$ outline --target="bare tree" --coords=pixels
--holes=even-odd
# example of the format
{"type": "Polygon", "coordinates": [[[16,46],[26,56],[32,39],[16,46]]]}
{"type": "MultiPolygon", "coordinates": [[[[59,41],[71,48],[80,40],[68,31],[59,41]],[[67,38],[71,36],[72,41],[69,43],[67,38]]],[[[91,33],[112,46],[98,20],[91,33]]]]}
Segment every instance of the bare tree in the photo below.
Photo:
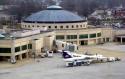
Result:
{"type": "Polygon", "coordinates": [[[24,17],[26,17],[30,15],[35,12],[39,11],[43,9],[42,7],[42,3],[36,2],[33,0],[26,0],[24,1],[20,1],[22,2],[18,3],[14,6],[9,9],[9,13],[17,16],[18,21],[22,21],[20,20],[24,17]]]}
{"type": "MultiPolygon", "coordinates": [[[[80,15],[82,16],[86,16],[86,17],[94,11],[95,9],[100,8],[112,8],[116,6],[120,6],[122,4],[124,7],[125,5],[125,0],[61,0],[61,1],[60,5],[64,8],[71,11],[76,12],[80,15]]],[[[48,6],[55,4],[56,3],[52,0],[1,0],[0,4],[4,4],[6,3],[14,5],[14,6],[10,8],[9,13],[15,15],[16,15],[18,20],[21,21],[22,18],[31,15],[31,14],[44,9],[48,6]]]]}

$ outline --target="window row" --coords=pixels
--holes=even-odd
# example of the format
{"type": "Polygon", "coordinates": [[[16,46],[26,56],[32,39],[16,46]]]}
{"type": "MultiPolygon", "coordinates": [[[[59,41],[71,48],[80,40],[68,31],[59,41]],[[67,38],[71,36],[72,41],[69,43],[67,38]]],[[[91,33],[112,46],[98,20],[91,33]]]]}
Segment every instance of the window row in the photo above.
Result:
{"type": "Polygon", "coordinates": [[[11,48],[0,48],[0,53],[11,53],[11,48]]]}
{"type": "MultiPolygon", "coordinates": [[[[41,27],[38,25],[37,26],[31,25],[23,25],[23,27],[29,27],[27,28],[35,27],[39,27],[37,28],[41,27]]],[[[43,27],[44,27],[46,26],[41,26],[43,27]]]]}
{"type": "Polygon", "coordinates": [[[67,35],[67,39],[77,39],[77,35],[67,35]]]}
{"type": "MultiPolygon", "coordinates": [[[[83,34],[79,35],[79,39],[85,39],[90,37],[91,38],[101,37],[101,33],[96,33],[98,34],[95,33],[93,34],[88,35],[90,34],[83,34]]],[[[77,39],[78,36],[76,35],[68,35],[67,34],[66,39],[77,39]]],[[[56,39],[65,39],[65,36],[63,35],[58,35],[57,34],[56,39]]]]}
{"type": "MultiPolygon", "coordinates": [[[[71,25],[73,26],[68,25],[66,26],[60,26],[60,27],[61,29],[66,28],[82,28],[86,26],[84,25],[71,25]]],[[[50,29],[54,26],[48,26],[49,30],[50,29]]],[[[57,29],[59,26],[56,26],[53,28],[57,29]]]]}
{"type": "Polygon", "coordinates": [[[29,45],[18,46],[20,47],[15,47],[15,52],[20,52],[22,48],[22,50],[32,49],[32,44],[27,44],[29,45]]]}
{"type": "MultiPolygon", "coordinates": [[[[74,25],[70,26],[69,25],[65,26],[54,26],[54,27],[55,29],[60,28],[60,29],[67,28],[82,28],[87,26],[83,25],[74,25]]],[[[42,27],[38,25],[37,26],[31,25],[23,25],[23,27],[28,28],[39,27],[37,28],[42,27]]],[[[49,29],[51,29],[53,26],[47,26],[49,29]]],[[[46,26],[41,26],[44,27],[46,27],[46,26]]]]}
{"type": "MultiPolygon", "coordinates": [[[[29,45],[18,46],[20,47],[15,47],[15,52],[20,52],[22,47],[22,50],[32,49],[32,44],[27,44],[29,45]]],[[[0,48],[0,53],[11,53],[11,48],[0,48]]]]}

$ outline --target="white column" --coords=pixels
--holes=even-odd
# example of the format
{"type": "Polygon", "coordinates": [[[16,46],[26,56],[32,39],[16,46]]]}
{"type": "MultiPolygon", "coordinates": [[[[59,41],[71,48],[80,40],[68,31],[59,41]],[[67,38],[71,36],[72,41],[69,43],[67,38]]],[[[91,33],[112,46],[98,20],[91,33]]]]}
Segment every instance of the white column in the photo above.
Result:
{"type": "Polygon", "coordinates": [[[98,37],[96,32],[96,39],[95,43],[98,44],[98,37]]]}
{"type": "Polygon", "coordinates": [[[15,45],[14,47],[15,43],[13,38],[12,37],[12,41],[11,45],[12,43],[11,52],[11,63],[16,63],[15,52],[15,45]]]}
{"type": "Polygon", "coordinates": [[[80,43],[78,42],[80,42],[79,38],[79,34],[77,34],[77,44],[79,47],[80,43]]]}
{"type": "Polygon", "coordinates": [[[64,37],[64,41],[67,42],[67,35],[65,33],[64,37]]]}
{"type": "Polygon", "coordinates": [[[19,60],[20,60],[24,59],[22,58],[22,54],[19,55],[19,60]]]}
{"type": "Polygon", "coordinates": [[[121,36],[121,44],[123,44],[123,38],[121,36]]]}
{"type": "Polygon", "coordinates": [[[26,54],[26,58],[28,59],[29,57],[28,51],[26,54]]]}
{"type": "Polygon", "coordinates": [[[90,41],[91,37],[90,39],[90,34],[88,34],[88,44],[87,44],[88,46],[90,41]]]}

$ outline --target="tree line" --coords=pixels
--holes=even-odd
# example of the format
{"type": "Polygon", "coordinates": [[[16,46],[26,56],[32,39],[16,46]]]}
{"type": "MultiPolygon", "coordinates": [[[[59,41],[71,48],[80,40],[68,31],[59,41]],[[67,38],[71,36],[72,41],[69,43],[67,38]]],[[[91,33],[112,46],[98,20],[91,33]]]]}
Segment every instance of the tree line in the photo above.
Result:
{"type": "MultiPolygon", "coordinates": [[[[86,16],[86,17],[90,14],[95,10],[100,8],[104,9],[105,8],[114,8],[114,7],[122,5],[125,6],[125,0],[59,0],[61,1],[60,3],[60,7],[61,5],[64,9],[69,10],[73,12],[77,12],[78,14],[82,16],[86,16]]],[[[15,5],[11,7],[10,7],[8,11],[10,14],[15,15],[16,15],[18,20],[21,21],[21,19],[22,19],[32,14],[33,13],[46,9],[47,6],[55,4],[54,0],[0,0],[0,5],[4,4],[3,5],[9,4],[7,5],[15,5]]]]}

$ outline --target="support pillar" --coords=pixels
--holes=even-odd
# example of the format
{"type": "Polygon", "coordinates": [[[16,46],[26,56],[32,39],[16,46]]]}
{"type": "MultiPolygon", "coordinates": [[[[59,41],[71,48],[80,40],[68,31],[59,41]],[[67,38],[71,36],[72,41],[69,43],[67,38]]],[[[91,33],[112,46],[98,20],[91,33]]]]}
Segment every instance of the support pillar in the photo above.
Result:
{"type": "Polygon", "coordinates": [[[98,43],[98,38],[99,40],[97,33],[96,34],[95,45],[99,44],[98,43]]]}
{"type": "Polygon", "coordinates": [[[123,44],[123,38],[121,36],[121,44],[123,44]]]}
{"type": "Polygon", "coordinates": [[[67,37],[66,36],[68,35],[64,35],[64,41],[67,42],[67,37]]]}
{"type": "Polygon", "coordinates": [[[12,38],[12,42],[11,53],[11,63],[14,64],[16,63],[15,52],[15,42],[14,38],[12,38]]]}
{"type": "Polygon", "coordinates": [[[90,41],[90,34],[88,34],[88,41],[87,45],[89,45],[90,41]]]}
{"type": "Polygon", "coordinates": [[[22,58],[22,54],[19,55],[19,60],[20,60],[24,59],[22,58]]]}
{"type": "Polygon", "coordinates": [[[80,43],[79,38],[79,34],[77,34],[77,44],[79,47],[80,43]]]}
{"type": "Polygon", "coordinates": [[[11,58],[11,63],[14,64],[16,63],[16,59],[14,55],[12,55],[11,58]]]}
{"type": "Polygon", "coordinates": [[[96,38],[95,43],[95,45],[99,44],[98,40],[100,39],[98,38],[96,38]]]}
{"type": "Polygon", "coordinates": [[[27,60],[29,57],[29,53],[27,51],[26,56],[27,60]]]}

